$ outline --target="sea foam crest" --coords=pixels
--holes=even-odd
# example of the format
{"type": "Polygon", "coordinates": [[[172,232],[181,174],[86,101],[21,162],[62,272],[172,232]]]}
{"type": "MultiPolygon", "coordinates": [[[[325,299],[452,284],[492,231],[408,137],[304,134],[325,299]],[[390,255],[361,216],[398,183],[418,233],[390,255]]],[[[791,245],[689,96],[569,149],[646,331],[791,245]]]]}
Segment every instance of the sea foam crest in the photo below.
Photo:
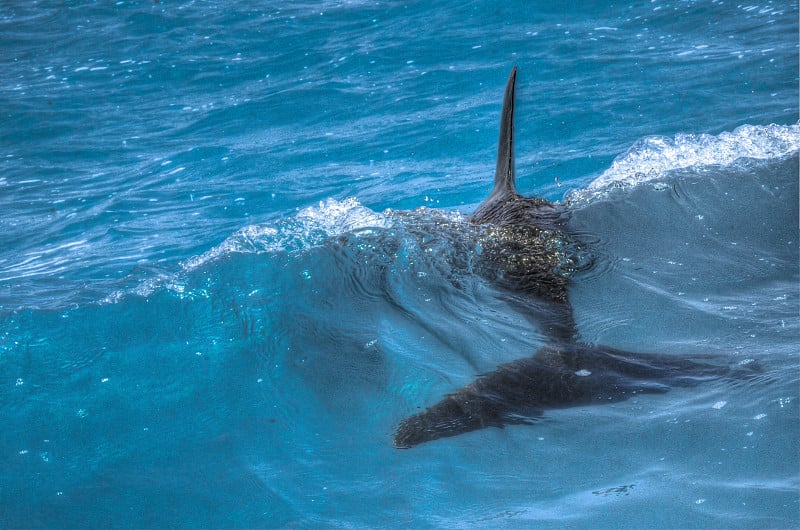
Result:
{"type": "Polygon", "coordinates": [[[632,187],[639,184],[661,180],[671,172],[689,168],[701,169],[712,166],[729,166],[743,159],[769,160],[782,158],[800,152],[800,124],[788,125],[771,125],[764,126],[743,125],[730,132],[724,132],[718,135],[678,133],[674,138],[662,136],[648,136],[637,142],[625,153],[615,159],[611,166],[585,188],[574,192],[566,198],[569,203],[587,202],[594,198],[605,195],[611,189],[632,187]]]}
{"type": "Polygon", "coordinates": [[[296,216],[271,224],[250,225],[237,231],[220,244],[201,255],[186,260],[183,265],[184,271],[190,271],[210,262],[233,253],[255,253],[298,252],[320,245],[329,238],[362,228],[388,226],[386,216],[375,212],[363,206],[354,197],[339,201],[331,198],[321,202],[316,206],[304,208],[296,216]]]}
{"type": "Polygon", "coordinates": [[[386,215],[377,213],[363,206],[355,199],[351,198],[340,201],[331,198],[316,205],[300,210],[296,216],[281,220],[276,223],[251,225],[238,230],[219,245],[200,255],[190,258],[183,262],[180,272],[166,273],[143,281],[133,289],[114,291],[100,303],[117,303],[128,295],[147,296],[160,289],[166,289],[184,297],[206,296],[203,290],[190,290],[186,284],[186,274],[207,264],[235,253],[254,253],[301,252],[322,244],[326,239],[358,229],[383,227],[389,225],[386,215]]]}

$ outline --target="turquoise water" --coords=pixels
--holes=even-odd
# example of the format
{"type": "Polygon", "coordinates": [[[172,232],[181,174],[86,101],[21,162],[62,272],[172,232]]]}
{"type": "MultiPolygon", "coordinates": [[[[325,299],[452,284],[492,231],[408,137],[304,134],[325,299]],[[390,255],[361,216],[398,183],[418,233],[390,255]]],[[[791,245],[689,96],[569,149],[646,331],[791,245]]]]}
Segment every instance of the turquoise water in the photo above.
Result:
{"type": "Polygon", "coordinates": [[[223,2],[7,2],[0,12],[0,527],[575,527],[791,528],[800,524],[798,221],[798,6],[790,2],[660,1],[622,3],[438,2],[225,3],[223,2]],[[563,202],[573,211],[569,224],[592,248],[594,267],[576,274],[571,296],[582,340],[633,350],[686,356],[705,352],[758,363],[762,374],[746,382],[723,381],[609,405],[549,411],[537,424],[479,431],[401,451],[390,445],[398,422],[505,361],[532,354],[544,340],[520,312],[479,277],[448,267],[458,250],[430,219],[457,224],[484,199],[492,183],[502,89],[511,66],[517,66],[517,173],[520,192],[563,202]]]}

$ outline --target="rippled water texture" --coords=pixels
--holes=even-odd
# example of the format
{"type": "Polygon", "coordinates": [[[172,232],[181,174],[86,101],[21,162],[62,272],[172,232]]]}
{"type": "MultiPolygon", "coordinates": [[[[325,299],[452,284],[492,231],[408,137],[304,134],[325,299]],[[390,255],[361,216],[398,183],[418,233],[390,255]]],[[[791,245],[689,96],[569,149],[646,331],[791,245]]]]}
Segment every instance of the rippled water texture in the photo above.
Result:
{"type": "Polygon", "coordinates": [[[798,8],[792,3],[658,0],[626,4],[518,2],[403,3],[399,2],[231,3],[162,0],[134,2],[8,2],[0,6],[0,509],[0,527],[535,528],[792,528],[798,525],[799,374],[796,356],[800,335],[798,183],[798,8]],[[516,167],[519,192],[554,200],[563,211],[569,238],[549,240],[565,275],[581,341],[689,359],[709,354],[754,371],[746,380],[717,380],[606,405],[549,410],[532,424],[485,429],[399,451],[391,445],[398,423],[502,364],[531,355],[547,343],[546,333],[480,265],[486,234],[467,220],[492,188],[503,83],[516,64],[516,167]]]}

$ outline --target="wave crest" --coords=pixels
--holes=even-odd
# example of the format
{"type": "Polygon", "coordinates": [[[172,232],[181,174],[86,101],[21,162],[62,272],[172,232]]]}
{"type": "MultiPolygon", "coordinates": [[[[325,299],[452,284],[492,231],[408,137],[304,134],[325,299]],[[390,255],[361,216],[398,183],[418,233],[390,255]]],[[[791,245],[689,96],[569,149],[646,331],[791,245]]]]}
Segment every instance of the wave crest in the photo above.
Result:
{"type": "Polygon", "coordinates": [[[183,267],[184,271],[191,271],[209,262],[234,253],[256,253],[299,252],[320,245],[327,239],[355,230],[371,227],[383,227],[387,225],[386,216],[375,212],[363,206],[353,197],[339,201],[331,198],[321,202],[316,206],[304,208],[294,217],[282,220],[275,224],[265,224],[251,225],[238,230],[219,245],[199,256],[192,257],[184,262],[183,267]]]}
{"type": "Polygon", "coordinates": [[[604,196],[612,189],[633,187],[640,184],[662,180],[674,171],[685,169],[699,169],[730,166],[743,159],[760,160],[780,159],[800,152],[800,124],[771,126],[743,125],[730,132],[723,132],[718,135],[678,133],[674,138],[663,136],[649,136],[638,141],[625,153],[616,158],[611,166],[585,188],[571,193],[566,198],[567,203],[575,205],[589,202],[593,199],[604,196]]]}

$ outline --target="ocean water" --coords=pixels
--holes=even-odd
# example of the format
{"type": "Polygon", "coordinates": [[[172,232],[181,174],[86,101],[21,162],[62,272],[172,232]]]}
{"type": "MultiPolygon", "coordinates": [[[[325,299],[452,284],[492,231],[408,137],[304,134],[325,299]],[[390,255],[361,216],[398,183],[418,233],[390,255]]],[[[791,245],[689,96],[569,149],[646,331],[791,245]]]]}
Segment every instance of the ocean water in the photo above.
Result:
{"type": "Polygon", "coordinates": [[[0,527],[529,528],[796,528],[800,522],[800,331],[798,193],[798,5],[775,1],[519,2],[247,2],[145,0],[110,2],[3,2],[0,11],[0,527]],[[545,339],[517,309],[480,277],[448,264],[466,252],[441,226],[457,227],[491,190],[503,85],[513,64],[518,66],[516,143],[518,189],[568,206],[570,229],[584,240],[595,262],[574,275],[570,294],[582,340],[621,348],[683,356],[721,353],[735,362],[757,362],[761,373],[748,381],[720,381],[609,405],[550,411],[533,425],[486,429],[400,451],[390,443],[398,422],[504,362],[533,354],[545,339]]]}

